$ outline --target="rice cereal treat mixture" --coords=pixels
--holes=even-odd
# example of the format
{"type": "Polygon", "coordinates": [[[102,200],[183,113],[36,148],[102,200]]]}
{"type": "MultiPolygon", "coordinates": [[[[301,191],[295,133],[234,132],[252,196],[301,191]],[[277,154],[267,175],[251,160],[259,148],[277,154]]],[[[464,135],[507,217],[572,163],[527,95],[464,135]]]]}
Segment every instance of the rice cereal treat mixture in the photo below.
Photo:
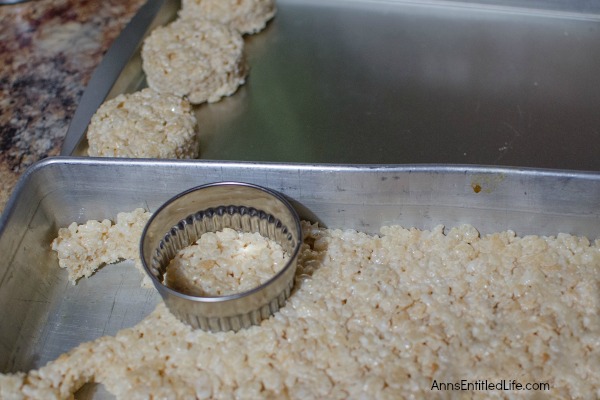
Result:
{"type": "Polygon", "coordinates": [[[190,295],[203,296],[220,296],[247,291],[259,286],[271,278],[284,267],[288,258],[281,245],[257,233],[238,232],[228,227],[221,231],[204,233],[193,245],[183,248],[169,264],[165,278],[166,285],[176,290],[190,295]]]}
{"type": "Polygon", "coordinates": [[[264,29],[268,21],[272,19],[276,12],[275,0],[182,0],[182,7],[178,15],[181,18],[204,18],[214,20],[231,27],[243,34],[254,34],[264,29]]]}
{"type": "Polygon", "coordinates": [[[147,158],[197,158],[199,153],[199,147],[197,135],[197,122],[188,101],[172,94],[162,94],[148,88],[129,94],[122,94],[102,104],[92,118],[87,133],[89,147],[88,156],[147,158]]]}
{"type": "Polygon", "coordinates": [[[232,95],[245,81],[247,70],[244,54],[244,42],[240,33],[220,23],[203,19],[178,19],[168,25],[157,28],[145,39],[142,50],[143,67],[149,86],[159,92],[185,96],[194,104],[219,101],[222,97],[232,95]]]}
{"type": "Polygon", "coordinates": [[[5,398],[67,398],[86,381],[100,382],[120,399],[165,398],[230,399],[317,399],[524,398],[591,399],[600,397],[600,295],[600,242],[563,234],[553,237],[517,236],[511,231],[482,236],[471,225],[445,230],[441,227],[426,231],[395,226],[382,228],[380,237],[352,231],[330,230],[304,223],[305,238],[298,264],[295,289],[283,309],[259,325],[237,332],[211,333],[190,328],[173,317],[162,303],[139,325],[79,346],[37,371],[0,376],[0,387],[5,398]],[[525,383],[548,383],[550,388],[539,391],[510,391],[500,390],[442,391],[432,388],[435,383],[487,380],[493,383],[503,379],[525,383]]]}
{"type": "MultiPolygon", "coordinates": [[[[107,219],[100,221],[91,220],[81,225],[74,222],[66,228],[59,228],[58,237],[53,240],[51,247],[57,253],[59,266],[67,270],[69,279],[72,284],[82,277],[89,277],[101,266],[124,260],[133,260],[137,268],[144,274],[139,254],[139,241],[143,230],[151,214],[140,208],[128,213],[118,213],[115,224],[107,219]]],[[[143,286],[151,286],[150,278],[144,277],[143,286]]]]}

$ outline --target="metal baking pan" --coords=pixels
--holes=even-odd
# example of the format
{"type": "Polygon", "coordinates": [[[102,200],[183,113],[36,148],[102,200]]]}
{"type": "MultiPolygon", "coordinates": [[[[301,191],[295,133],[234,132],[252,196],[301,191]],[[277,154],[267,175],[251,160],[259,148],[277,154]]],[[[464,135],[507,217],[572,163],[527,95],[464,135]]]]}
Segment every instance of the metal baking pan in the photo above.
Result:
{"type": "MultiPolygon", "coordinates": [[[[277,0],[278,13],[265,30],[245,39],[251,69],[248,81],[235,95],[213,104],[196,107],[200,127],[201,159],[221,160],[316,163],[401,164],[421,163],[491,165],[600,171],[600,112],[600,3],[583,0],[491,0],[469,1],[357,0],[277,0]]],[[[134,19],[107,54],[85,92],[61,150],[63,155],[86,155],[85,131],[92,114],[105,99],[146,86],[139,55],[142,38],[154,27],[175,18],[179,3],[174,0],[150,0],[140,18],[134,19]]]]}
{"type": "Polygon", "coordinates": [[[471,223],[483,233],[512,229],[519,234],[553,235],[562,232],[585,235],[591,239],[600,237],[600,173],[462,166],[409,165],[367,166],[224,162],[208,161],[167,161],[57,157],[44,160],[31,167],[20,180],[0,220],[0,350],[0,373],[37,368],[79,344],[133,325],[149,314],[159,300],[156,290],[140,288],[140,274],[130,264],[103,267],[91,279],[84,279],[74,286],[67,281],[67,272],[59,268],[56,256],[49,247],[58,229],[74,221],[82,223],[90,219],[116,218],[116,213],[142,207],[152,211],[173,195],[200,184],[232,180],[257,184],[281,192],[294,206],[303,218],[334,228],[351,228],[376,234],[382,225],[393,224],[429,229],[441,224],[449,228],[464,223],[471,223]]]}

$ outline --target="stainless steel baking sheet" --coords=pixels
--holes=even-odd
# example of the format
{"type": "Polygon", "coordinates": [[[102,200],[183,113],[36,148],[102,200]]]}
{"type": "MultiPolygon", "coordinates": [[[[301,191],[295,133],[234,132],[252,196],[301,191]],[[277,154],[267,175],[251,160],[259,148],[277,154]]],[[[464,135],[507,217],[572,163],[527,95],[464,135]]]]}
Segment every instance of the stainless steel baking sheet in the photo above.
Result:
{"type": "MultiPolygon", "coordinates": [[[[600,173],[461,166],[405,165],[358,166],[192,161],[127,160],[59,157],[44,160],[30,168],[21,179],[0,220],[0,353],[0,372],[8,372],[39,367],[82,342],[113,334],[142,320],[160,300],[154,289],[141,289],[140,274],[128,263],[104,267],[91,278],[82,280],[75,286],[68,283],[66,271],[59,268],[56,256],[49,247],[58,229],[74,221],[82,223],[90,219],[114,218],[118,212],[143,207],[152,211],[173,195],[197,185],[220,181],[239,181],[257,184],[279,191],[288,198],[303,218],[337,228],[351,228],[376,233],[381,225],[394,224],[429,229],[441,224],[449,228],[464,223],[474,224],[482,233],[511,229],[521,235],[532,234],[552,235],[563,232],[585,235],[591,239],[600,238],[600,173]]],[[[88,388],[88,394],[103,399],[104,394],[88,388]]]]}
{"type": "MultiPolygon", "coordinates": [[[[196,110],[200,126],[201,159],[221,160],[323,163],[424,163],[490,165],[587,170],[600,170],[600,112],[600,6],[597,2],[556,0],[550,1],[489,0],[473,1],[343,0],[278,0],[278,14],[263,32],[245,38],[251,71],[247,83],[234,95],[218,103],[198,106],[196,110]]],[[[63,155],[86,155],[85,129],[93,112],[105,97],[144,87],[138,46],[113,88],[113,77],[101,73],[88,89],[63,146],[63,155]]],[[[162,7],[154,7],[164,22],[174,18],[178,4],[172,0],[162,0],[162,7]]],[[[138,44],[146,27],[136,21],[132,30],[123,33],[115,45],[132,42],[131,32],[138,33],[133,40],[138,44]]],[[[128,60],[121,54],[109,54],[100,67],[128,60]]]]}

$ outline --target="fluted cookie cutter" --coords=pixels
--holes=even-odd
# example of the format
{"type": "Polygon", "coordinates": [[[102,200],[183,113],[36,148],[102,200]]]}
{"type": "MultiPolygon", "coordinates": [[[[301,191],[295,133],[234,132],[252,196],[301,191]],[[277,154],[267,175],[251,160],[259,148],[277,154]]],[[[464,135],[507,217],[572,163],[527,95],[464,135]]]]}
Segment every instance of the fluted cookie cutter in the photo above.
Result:
{"type": "Polygon", "coordinates": [[[293,287],[298,255],[302,241],[300,220],[295,210],[282,195],[272,190],[248,183],[220,182],[196,187],[175,196],[160,207],[152,216],[143,230],[140,246],[140,253],[142,264],[170,311],[182,321],[193,327],[215,332],[241,329],[256,325],[276,312],[284,305],[293,287]],[[219,231],[228,228],[243,232],[258,232],[263,236],[279,243],[289,256],[287,263],[271,278],[259,286],[247,291],[221,296],[198,296],[186,294],[167,286],[164,282],[167,267],[178,251],[196,242],[203,233],[219,231]]]}

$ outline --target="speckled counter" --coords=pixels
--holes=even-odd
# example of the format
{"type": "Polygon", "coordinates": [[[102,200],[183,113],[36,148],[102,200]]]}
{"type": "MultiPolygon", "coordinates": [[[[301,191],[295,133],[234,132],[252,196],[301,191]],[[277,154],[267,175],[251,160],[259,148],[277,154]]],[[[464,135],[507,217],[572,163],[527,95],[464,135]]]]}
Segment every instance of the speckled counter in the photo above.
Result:
{"type": "Polygon", "coordinates": [[[104,0],[33,0],[25,3],[0,6],[0,128],[0,211],[3,209],[20,175],[34,162],[46,157],[58,155],[71,118],[90,77],[106,50],[145,0],[104,0]]]}

